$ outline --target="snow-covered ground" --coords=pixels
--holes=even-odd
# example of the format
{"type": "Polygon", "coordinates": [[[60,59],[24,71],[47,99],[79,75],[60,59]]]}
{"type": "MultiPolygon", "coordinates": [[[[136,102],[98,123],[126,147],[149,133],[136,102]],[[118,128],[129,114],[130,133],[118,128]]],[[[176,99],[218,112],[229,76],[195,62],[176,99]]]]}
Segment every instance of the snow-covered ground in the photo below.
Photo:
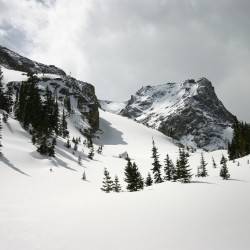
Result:
{"type": "MultiPolygon", "coordinates": [[[[131,193],[126,192],[105,194],[100,190],[104,167],[108,168],[112,176],[117,174],[122,182],[126,161],[117,157],[121,153],[127,151],[132,159],[136,161],[144,178],[151,167],[151,142],[153,137],[159,150],[162,161],[167,152],[174,161],[178,153],[178,147],[174,145],[170,139],[162,134],[126,118],[100,110],[100,125],[103,132],[95,143],[104,145],[103,155],[95,155],[93,162],[88,160],[86,155],[89,151],[81,146],[75,155],[63,146],[64,140],[58,140],[56,159],[48,159],[40,156],[30,141],[29,135],[22,129],[17,121],[10,119],[8,123],[3,125],[3,155],[0,161],[0,249],[7,250],[97,250],[107,249],[112,250],[204,250],[250,250],[250,240],[249,236],[250,224],[250,197],[250,165],[246,164],[250,157],[246,157],[239,160],[240,166],[235,163],[229,162],[229,168],[232,180],[224,181],[219,177],[219,168],[213,169],[211,159],[213,155],[218,165],[223,151],[204,153],[208,166],[209,178],[194,178],[194,183],[188,184],[165,182],[139,192],[131,193]],[[83,159],[82,166],[78,165],[77,159],[80,153],[83,159]],[[88,181],[81,181],[82,174],[85,169],[88,181]]],[[[190,161],[195,173],[200,159],[200,152],[191,155],[190,161]]],[[[69,123],[70,132],[72,136],[80,136],[77,130],[69,123]]],[[[124,191],[126,185],[122,183],[124,191]]]]}

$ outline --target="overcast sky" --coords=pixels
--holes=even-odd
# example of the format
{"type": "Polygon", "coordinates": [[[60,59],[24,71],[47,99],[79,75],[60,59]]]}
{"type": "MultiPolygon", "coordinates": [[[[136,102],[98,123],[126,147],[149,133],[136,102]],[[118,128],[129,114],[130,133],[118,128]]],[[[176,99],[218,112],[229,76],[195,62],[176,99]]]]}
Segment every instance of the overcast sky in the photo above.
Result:
{"type": "Polygon", "coordinates": [[[97,94],[100,99],[125,100],[139,88],[143,85],[164,83],[172,81],[179,82],[189,78],[207,77],[214,85],[217,93],[228,109],[240,118],[250,122],[250,0],[95,0],[0,0],[0,44],[38,61],[56,65],[80,79],[95,84],[97,94]]]}

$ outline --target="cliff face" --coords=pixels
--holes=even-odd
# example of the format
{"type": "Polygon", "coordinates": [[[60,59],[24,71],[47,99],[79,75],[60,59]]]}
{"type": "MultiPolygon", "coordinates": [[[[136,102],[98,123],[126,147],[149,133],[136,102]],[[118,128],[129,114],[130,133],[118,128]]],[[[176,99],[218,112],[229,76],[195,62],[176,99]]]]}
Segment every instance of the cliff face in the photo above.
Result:
{"type": "Polygon", "coordinates": [[[60,75],[64,75],[65,77],[66,73],[63,70],[53,65],[47,65],[40,63],[34,61],[20,55],[2,46],[0,46],[0,65],[8,69],[10,69],[23,72],[36,74],[39,73],[60,75]]]}
{"type": "MultiPolygon", "coordinates": [[[[0,46],[0,65],[3,69],[3,77],[9,70],[17,72],[20,72],[20,75],[27,74],[36,74],[39,79],[38,84],[40,90],[43,91],[47,87],[57,96],[62,109],[67,104],[69,118],[80,131],[84,132],[86,129],[96,131],[99,127],[99,113],[98,108],[99,106],[97,98],[95,94],[95,90],[94,86],[86,82],[81,81],[67,75],[63,70],[52,65],[47,65],[33,61],[18,54],[4,47],[0,46]]],[[[9,84],[17,88],[21,81],[20,79],[14,77],[9,84]]],[[[22,81],[25,81],[25,77],[22,75],[22,81]]]]}
{"type": "Polygon", "coordinates": [[[231,138],[232,131],[231,126],[235,118],[224,106],[218,98],[210,81],[204,78],[197,81],[188,80],[183,83],[170,83],[154,86],[147,86],[142,88],[133,95],[128,102],[125,108],[120,111],[121,115],[126,116],[146,125],[156,129],[168,135],[181,142],[182,144],[206,149],[207,150],[213,150],[226,147],[228,142],[231,138]]]}

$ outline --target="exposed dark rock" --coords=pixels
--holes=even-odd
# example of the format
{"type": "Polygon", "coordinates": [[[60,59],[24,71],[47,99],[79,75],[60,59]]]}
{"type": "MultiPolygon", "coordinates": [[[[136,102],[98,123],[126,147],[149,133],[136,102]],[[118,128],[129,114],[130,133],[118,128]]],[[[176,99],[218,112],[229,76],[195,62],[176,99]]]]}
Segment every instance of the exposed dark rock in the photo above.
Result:
{"type": "Polygon", "coordinates": [[[6,68],[14,70],[23,72],[36,74],[38,73],[62,75],[66,75],[64,71],[61,69],[53,65],[47,65],[33,61],[14,52],[2,46],[0,46],[0,65],[4,66],[6,68]]]}
{"type": "MultiPolygon", "coordinates": [[[[80,81],[70,76],[66,75],[64,71],[52,65],[47,65],[36,62],[22,56],[4,47],[0,46],[0,65],[8,69],[29,73],[36,74],[42,73],[45,74],[52,74],[57,76],[50,77],[49,75],[37,77],[39,78],[38,85],[42,92],[48,86],[51,91],[56,95],[61,105],[67,107],[69,116],[76,127],[83,132],[86,129],[90,129],[94,133],[99,127],[99,113],[98,109],[99,105],[97,98],[95,94],[95,90],[94,86],[86,82],[80,81]]],[[[13,87],[17,89],[21,82],[12,82],[13,87]]]]}
{"type": "Polygon", "coordinates": [[[230,128],[236,117],[229,112],[218,98],[210,81],[204,78],[197,81],[188,80],[181,84],[171,83],[155,86],[147,86],[140,89],[136,94],[131,97],[126,106],[119,114],[136,120],[150,127],[155,128],[167,135],[187,145],[195,146],[209,150],[221,148],[226,148],[227,144],[230,139],[230,128]]]}

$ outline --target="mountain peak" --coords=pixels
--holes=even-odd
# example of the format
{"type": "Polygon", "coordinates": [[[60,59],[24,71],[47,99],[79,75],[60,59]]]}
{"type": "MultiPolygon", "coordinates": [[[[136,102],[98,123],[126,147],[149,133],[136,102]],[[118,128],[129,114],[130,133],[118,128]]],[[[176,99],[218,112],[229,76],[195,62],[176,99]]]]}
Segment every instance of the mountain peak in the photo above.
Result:
{"type": "Polygon", "coordinates": [[[53,74],[63,76],[67,75],[66,74],[63,70],[53,65],[46,65],[29,59],[23,56],[22,56],[15,52],[7,48],[0,45],[0,65],[4,66],[5,68],[17,71],[36,74],[40,73],[49,74],[53,74]]]}
{"type": "Polygon", "coordinates": [[[235,118],[224,106],[217,96],[212,84],[207,78],[203,77],[196,81],[193,79],[189,79],[181,83],[175,83],[171,82],[158,85],[148,85],[142,88],[132,95],[126,106],[120,112],[121,115],[126,116],[146,125],[156,129],[186,145],[203,148],[208,150],[212,150],[226,147],[227,143],[231,140],[231,126],[235,118]]]}

